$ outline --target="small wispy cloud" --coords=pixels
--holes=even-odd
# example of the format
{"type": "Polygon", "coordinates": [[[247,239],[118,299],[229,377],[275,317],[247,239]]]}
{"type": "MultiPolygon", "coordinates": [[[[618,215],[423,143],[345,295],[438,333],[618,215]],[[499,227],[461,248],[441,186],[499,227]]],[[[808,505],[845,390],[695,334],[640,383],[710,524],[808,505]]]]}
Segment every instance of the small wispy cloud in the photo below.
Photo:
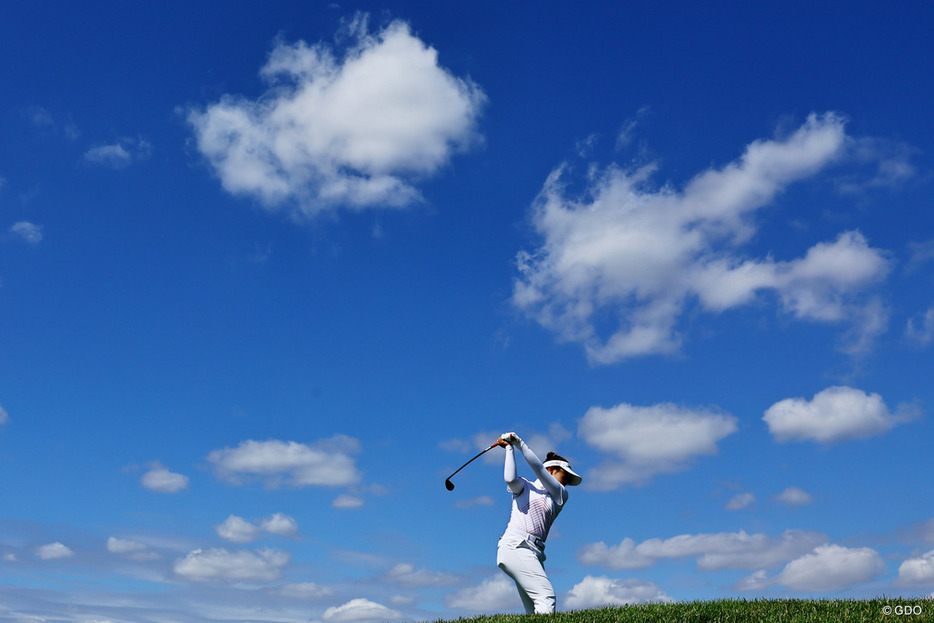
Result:
{"type": "Polygon", "coordinates": [[[729,511],[736,511],[746,509],[755,503],[756,499],[754,494],[747,492],[737,494],[727,501],[724,508],[729,511]]]}
{"type": "Polygon", "coordinates": [[[354,509],[362,507],[364,504],[363,498],[357,496],[346,494],[340,494],[332,502],[332,507],[345,510],[348,509],[354,509]]]}
{"type": "Polygon", "coordinates": [[[27,106],[21,110],[22,117],[42,134],[48,136],[62,136],[70,141],[77,140],[81,135],[81,131],[73,121],[66,115],[64,121],[60,120],[57,116],[44,107],[40,106],[27,106]]]}
{"type": "Polygon", "coordinates": [[[89,149],[84,155],[84,159],[88,162],[116,169],[123,169],[136,162],[149,158],[152,152],[152,144],[141,138],[122,138],[114,143],[101,145],[89,149]]]}
{"type": "Polygon", "coordinates": [[[906,339],[911,343],[921,347],[925,347],[929,345],[934,337],[934,307],[930,307],[925,313],[917,317],[908,319],[905,334],[906,339]]]}
{"type": "Polygon", "coordinates": [[[223,538],[232,542],[243,543],[254,541],[264,533],[290,537],[295,536],[298,531],[297,522],[290,516],[281,513],[277,513],[269,517],[253,521],[248,521],[241,517],[232,514],[223,522],[215,527],[217,534],[223,538]]]}
{"type": "Polygon", "coordinates": [[[398,620],[406,618],[403,614],[382,604],[362,598],[357,598],[351,600],[343,605],[326,609],[322,616],[325,621],[333,621],[337,623],[349,623],[398,620]]]}
{"type": "Polygon", "coordinates": [[[136,561],[155,560],[161,558],[158,553],[150,551],[148,547],[143,543],[136,541],[125,539],[119,539],[115,537],[109,537],[106,544],[107,551],[114,554],[121,555],[136,561]]]}
{"type": "Polygon", "coordinates": [[[141,482],[144,487],[150,490],[162,493],[174,493],[188,488],[189,482],[189,478],[181,474],[172,472],[167,469],[158,462],[152,462],[149,469],[141,478],[141,482]]]}
{"type": "Polygon", "coordinates": [[[810,504],[813,500],[813,496],[802,489],[801,488],[792,486],[787,488],[780,494],[773,497],[774,500],[783,504],[794,506],[802,506],[810,504]]]}
{"type": "Polygon", "coordinates": [[[11,226],[9,231],[29,244],[35,245],[41,242],[43,238],[42,230],[42,226],[26,221],[20,221],[11,226]]]}
{"type": "Polygon", "coordinates": [[[38,547],[35,553],[41,560],[52,560],[72,557],[76,554],[68,547],[60,542],[55,542],[38,547]]]}

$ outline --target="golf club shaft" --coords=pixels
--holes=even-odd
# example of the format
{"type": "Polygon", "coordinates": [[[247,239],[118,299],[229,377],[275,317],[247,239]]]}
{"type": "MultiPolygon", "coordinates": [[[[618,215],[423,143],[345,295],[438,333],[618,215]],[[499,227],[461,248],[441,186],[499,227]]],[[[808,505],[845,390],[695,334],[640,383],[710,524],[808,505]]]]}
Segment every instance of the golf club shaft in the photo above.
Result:
{"type": "Polygon", "coordinates": [[[499,440],[489,447],[485,449],[472,458],[466,463],[459,468],[453,473],[449,476],[447,480],[449,480],[460,471],[472,462],[490,450],[499,445],[499,440]]]}

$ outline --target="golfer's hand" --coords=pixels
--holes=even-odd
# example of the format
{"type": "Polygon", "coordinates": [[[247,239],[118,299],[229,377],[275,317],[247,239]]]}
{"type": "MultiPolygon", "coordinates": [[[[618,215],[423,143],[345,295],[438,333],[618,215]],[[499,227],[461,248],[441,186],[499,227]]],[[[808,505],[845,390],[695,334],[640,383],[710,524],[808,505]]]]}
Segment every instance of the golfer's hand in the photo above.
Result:
{"type": "Polygon", "coordinates": [[[508,432],[510,433],[505,433],[500,436],[500,442],[505,442],[505,444],[509,444],[517,446],[521,444],[522,440],[513,432],[508,432]]]}

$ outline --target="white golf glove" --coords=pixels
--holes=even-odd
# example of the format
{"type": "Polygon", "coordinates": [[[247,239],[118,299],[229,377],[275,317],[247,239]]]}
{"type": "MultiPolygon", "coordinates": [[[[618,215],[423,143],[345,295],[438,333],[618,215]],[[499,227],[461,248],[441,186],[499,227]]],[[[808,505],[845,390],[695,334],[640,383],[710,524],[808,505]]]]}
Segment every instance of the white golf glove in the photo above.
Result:
{"type": "Polygon", "coordinates": [[[500,440],[506,443],[517,446],[521,444],[522,440],[513,432],[508,432],[510,433],[505,433],[500,436],[500,440]]]}

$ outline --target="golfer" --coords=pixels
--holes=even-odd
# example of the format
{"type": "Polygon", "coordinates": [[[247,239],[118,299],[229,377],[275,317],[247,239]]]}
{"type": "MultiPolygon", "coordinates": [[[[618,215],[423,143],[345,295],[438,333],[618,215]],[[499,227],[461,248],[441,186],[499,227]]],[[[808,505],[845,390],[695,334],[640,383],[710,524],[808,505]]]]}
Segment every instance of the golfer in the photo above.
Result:
{"type": "Polygon", "coordinates": [[[501,435],[497,443],[505,448],[504,478],[513,498],[511,516],[505,532],[499,540],[496,565],[514,580],[526,612],[550,614],[556,612],[556,594],[544,570],[545,544],[551,525],[568,500],[567,486],[580,484],[582,478],[572,470],[568,462],[553,452],[549,452],[543,464],[535,454],[514,432],[501,435]],[[518,477],[515,456],[517,447],[537,477],[534,482],[518,477]]]}

